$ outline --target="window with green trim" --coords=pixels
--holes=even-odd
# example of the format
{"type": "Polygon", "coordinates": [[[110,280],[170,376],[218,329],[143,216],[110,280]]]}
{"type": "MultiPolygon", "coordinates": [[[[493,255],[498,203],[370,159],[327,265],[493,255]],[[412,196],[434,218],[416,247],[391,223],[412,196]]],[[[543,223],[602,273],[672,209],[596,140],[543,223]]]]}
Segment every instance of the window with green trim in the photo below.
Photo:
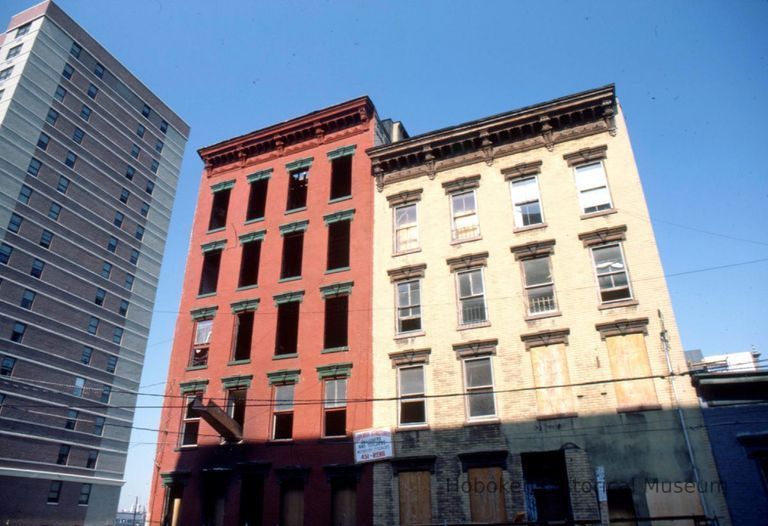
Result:
{"type": "Polygon", "coordinates": [[[331,182],[330,199],[338,199],[344,197],[350,196],[352,191],[352,155],[345,155],[331,160],[331,182]]]}

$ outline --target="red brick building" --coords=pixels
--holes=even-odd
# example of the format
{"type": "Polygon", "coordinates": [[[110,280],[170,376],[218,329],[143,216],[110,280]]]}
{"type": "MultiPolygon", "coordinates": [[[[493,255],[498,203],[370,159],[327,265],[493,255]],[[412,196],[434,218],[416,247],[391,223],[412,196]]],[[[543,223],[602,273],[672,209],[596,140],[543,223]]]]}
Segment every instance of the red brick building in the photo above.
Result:
{"type": "Polygon", "coordinates": [[[354,465],[352,431],[371,427],[371,404],[353,401],[371,398],[371,304],[373,188],[366,149],[390,141],[392,121],[379,121],[371,100],[362,97],[198,150],[204,164],[172,354],[152,490],[151,519],[170,525],[370,524],[372,511],[372,472],[369,465],[354,465]]]}

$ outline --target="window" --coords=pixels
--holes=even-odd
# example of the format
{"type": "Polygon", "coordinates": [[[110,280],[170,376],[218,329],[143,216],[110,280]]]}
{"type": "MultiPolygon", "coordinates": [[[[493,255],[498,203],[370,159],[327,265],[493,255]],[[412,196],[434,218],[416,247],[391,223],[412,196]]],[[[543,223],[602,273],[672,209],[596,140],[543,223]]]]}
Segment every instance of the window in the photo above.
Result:
{"type": "Polygon", "coordinates": [[[20,305],[23,309],[31,310],[34,301],[36,296],[36,293],[28,289],[26,289],[23,294],[20,305]]]}
{"type": "Polygon", "coordinates": [[[130,192],[126,189],[122,188],[119,200],[123,203],[126,204],[130,196],[130,192]]]}
{"type": "Polygon", "coordinates": [[[349,295],[343,295],[339,296],[325,298],[324,349],[336,349],[348,347],[348,311],[349,295]]]}
{"type": "Polygon", "coordinates": [[[345,155],[347,156],[337,157],[331,161],[331,186],[330,199],[337,199],[351,195],[352,183],[352,155],[345,155]]]}
{"type": "Polygon", "coordinates": [[[99,452],[96,450],[90,450],[87,458],[85,467],[88,469],[95,469],[97,462],[99,452]]]}
{"type": "Polygon", "coordinates": [[[493,391],[493,377],[490,357],[482,357],[484,358],[468,359],[464,360],[465,379],[466,405],[467,414],[469,420],[494,417],[496,415],[495,402],[495,397],[493,391]]]}
{"type": "Polygon", "coordinates": [[[52,242],[54,236],[53,235],[50,231],[44,230],[43,230],[41,234],[41,237],[39,242],[40,246],[44,247],[45,248],[50,248],[50,246],[52,242]]]}
{"type": "Polygon", "coordinates": [[[69,454],[71,449],[69,445],[61,445],[59,451],[56,463],[60,465],[66,465],[68,461],[69,454]]]}
{"type": "Polygon", "coordinates": [[[28,166],[27,173],[35,177],[38,175],[42,164],[38,159],[32,158],[28,166]]]}
{"type": "Polygon", "coordinates": [[[328,224],[328,240],[327,263],[327,270],[347,268],[350,266],[350,237],[351,221],[346,220],[342,221],[336,221],[328,224]]]}
{"type": "Polygon", "coordinates": [[[137,249],[132,249],[131,252],[129,260],[131,264],[137,264],[137,263],[139,259],[140,253],[137,249]]]}
{"type": "Polygon", "coordinates": [[[113,222],[114,226],[115,226],[119,228],[122,226],[124,218],[124,214],[116,210],[115,215],[113,222]]]}
{"type": "Polygon", "coordinates": [[[335,526],[350,526],[358,524],[356,511],[357,505],[356,491],[357,487],[356,480],[344,477],[331,480],[331,523],[335,526]]]}
{"type": "Polygon", "coordinates": [[[74,382],[72,394],[78,397],[82,397],[85,385],[86,380],[80,377],[76,377],[74,382]]]}
{"type": "Polygon", "coordinates": [[[77,160],[77,155],[70,151],[67,154],[65,161],[66,166],[70,168],[74,168],[75,165],[77,160]]]}
{"type": "Polygon", "coordinates": [[[279,524],[286,526],[300,526],[304,524],[304,482],[300,479],[291,479],[281,482],[280,487],[280,507],[279,524]]]}
{"type": "Polygon", "coordinates": [[[126,300],[121,300],[118,311],[119,315],[125,317],[127,313],[129,306],[129,302],[126,300]]]}
{"type": "Polygon", "coordinates": [[[417,249],[419,246],[419,240],[417,210],[417,205],[414,203],[394,208],[395,222],[395,231],[394,235],[395,241],[395,252],[398,253],[417,249]]]}
{"type": "Polygon", "coordinates": [[[98,318],[92,316],[89,320],[88,328],[88,332],[94,336],[97,332],[100,321],[98,318]]]}
{"type": "Polygon", "coordinates": [[[133,180],[135,174],[135,170],[132,166],[128,165],[126,169],[125,176],[128,180],[133,180]]]}
{"type": "Polygon", "coordinates": [[[42,150],[46,150],[48,146],[50,139],[50,138],[47,134],[43,133],[41,133],[38,139],[37,143],[37,147],[41,149],[42,150]]]}
{"type": "Polygon", "coordinates": [[[296,301],[291,302],[283,303],[278,305],[278,311],[276,344],[275,355],[297,354],[299,315],[300,302],[296,301]]]}
{"type": "Polygon", "coordinates": [[[140,152],[140,148],[135,144],[133,144],[130,153],[132,157],[137,158],[138,158],[140,152]]]}
{"type": "Polygon", "coordinates": [[[84,105],[83,105],[81,110],[80,115],[85,121],[89,120],[91,114],[91,110],[88,106],[84,105]]]}
{"type": "Polygon", "coordinates": [[[132,290],[134,283],[135,279],[133,275],[127,273],[125,277],[124,288],[128,290],[132,290]]]}
{"type": "Polygon", "coordinates": [[[346,436],[346,417],[347,395],[347,378],[333,378],[324,381],[325,396],[324,401],[324,436],[329,437],[342,436],[346,436]]]}
{"type": "Polygon", "coordinates": [[[51,108],[48,112],[46,118],[46,122],[52,126],[56,126],[55,125],[59,116],[59,113],[55,110],[51,108]]]}
{"type": "Polygon", "coordinates": [[[150,206],[148,203],[144,202],[143,202],[140,210],[140,214],[144,217],[147,217],[149,210],[150,206]]]}
{"type": "Polygon", "coordinates": [[[152,194],[154,190],[155,184],[153,181],[149,180],[148,179],[146,183],[145,190],[146,192],[151,195],[152,194]]]}
{"type": "Polygon", "coordinates": [[[15,213],[12,213],[9,221],[8,230],[14,233],[18,233],[21,225],[23,221],[22,217],[15,213]]]}
{"type": "Polygon", "coordinates": [[[180,446],[193,446],[197,445],[200,422],[200,417],[191,408],[192,405],[196,398],[200,402],[202,402],[203,392],[187,393],[184,398],[184,404],[185,408],[183,414],[180,437],[180,446]]]}
{"type": "Polygon", "coordinates": [[[75,430],[79,414],[79,411],[73,409],[69,409],[64,425],[65,429],[75,430]]]}
{"type": "Polygon", "coordinates": [[[573,415],[575,411],[571,387],[550,387],[554,386],[566,386],[570,383],[565,346],[564,342],[554,344],[533,346],[528,349],[531,358],[536,388],[536,396],[539,415],[548,416],[566,416],[573,415]]]}
{"type": "Polygon", "coordinates": [[[274,440],[287,440],[292,439],[294,399],[294,392],[295,384],[291,384],[275,385],[274,390],[273,437],[274,440]]]}
{"type": "Polygon", "coordinates": [[[16,360],[13,358],[5,356],[0,363],[0,376],[11,376],[13,372],[15,366],[16,360]]]}
{"type": "Polygon", "coordinates": [[[529,315],[534,315],[558,310],[554,292],[554,287],[551,273],[549,256],[532,259],[523,260],[522,264],[527,302],[529,315]]]}
{"type": "Polygon", "coordinates": [[[74,72],[74,70],[71,65],[67,64],[66,64],[63,70],[62,75],[63,77],[70,80],[74,72]]]}
{"type": "Polygon", "coordinates": [[[0,246],[0,264],[7,264],[13,251],[13,247],[3,242],[0,246]]]}
{"type": "Polygon", "coordinates": [[[103,386],[100,398],[100,402],[104,403],[108,403],[111,395],[111,387],[108,385],[103,385],[103,386]]]}
{"type": "Polygon", "coordinates": [[[602,161],[595,162],[583,165],[575,166],[574,171],[579,198],[583,213],[588,214],[612,208],[612,204],[603,163],[602,161]]]}
{"type": "MultiPolygon", "coordinates": [[[[605,335],[605,343],[607,348],[611,373],[613,379],[636,378],[648,377],[653,374],[651,369],[643,332],[636,333],[609,335],[605,335]]],[[[614,386],[618,408],[626,410],[633,410],[658,408],[658,400],[653,379],[644,379],[642,380],[614,382],[614,386]]]]}
{"type": "Polygon", "coordinates": [[[48,217],[54,221],[58,221],[61,211],[62,207],[58,204],[54,202],[50,204],[49,210],[48,217]]]}
{"type": "Polygon", "coordinates": [[[225,189],[213,192],[212,206],[209,221],[208,230],[214,230],[226,227],[227,216],[230,199],[231,189],[225,189]]]}
{"type": "Polygon", "coordinates": [[[21,53],[22,45],[18,45],[9,49],[9,50],[6,56],[6,60],[8,60],[17,56],[21,53]]]}
{"type": "Polygon", "coordinates": [[[159,139],[157,139],[155,144],[155,148],[156,152],[161,153],[164,147],[164,143],[159,139]]]}
{"type": "Polygon", "coordinates": [[[9,78],[13,70],[13,66],[11,66],[0,71],[0,82],[1,82],[9,78]]]}
{"type": "Polygon", "coordinates": [[[207,366],[208,354],[213,325],[213,320],[201,320],[196,323],[194,339],[190,362],[190,366],[194,367],[207,366]]]}
{"type": "Polygon", "coordinates": [[[70,181],[66,177],[62,176],[60,176],[57,185],[57,191],[58,191],[65,194],[67,192],[70,181]]]}
{"type": "Polygon", "coordinates": [[[239,360],[246,360],[250,358],[254,321],[254,311],[246,311],[238,314],[236,318],[236,334],[235,345],[232,359],[236,361],[239,360]]]}
{"type": "Polygon", "coordinates": [[[431,472],[423,469],[418,471],[407,471],[398,473],[399,499],[399,506],[400,524],[405,525],[409,525],[428,524],[432,523],[431,472]]]}
{"type": "Polygon", "coordinates": [[[308,170],[304,169],[291,172],[289,176],[288,200],[287,203],[286,210],[293,210],[305,207],[307,199],[308,179],[308,170]]]}
{"type": "Polygon", "coordinates": [[[18,38],[22,36],[27,34],[29,31],[31,26],[31,22],[28,23],[23,25],[19,27],[16,31],[15,38],[18,38]]]}
{"type": "Polygon", "coordinates": [[[61,481],[51,481],[47,498],[47,504],[58,504],[60,496],[61,491],[62,483],[61,481]]]}
{"type": "Polygon", "coordinates": [[[513,205],[515,226],[519,228],[540,224],[543,222],[543,218],[538,183],[538,178],[535,176],[521,178],[512,180],[510,186],[513,205]]]}
{"type": "Polygon", "coordinates": [[[143,238],[145,233],[145,229],[142,225],[138,225],[136,226],[135,237],[136,239],[141,241],[143,238]]]}
{"type": "Polygon", "coordinates": [[[76,58],[79,58],[82,48],[80,45],[75,42],[74,41],[70,49],[70,53],[76,58]]]}
{"type": "Polygon", "coordinates": [[[238,388],[234,389],[228,389],[227,394],[227,412],[229,416],[241,426],[241,430],[244,425],[247,400],[246,396],[247,392],[247,388],[238,388]]]}
{"type": "Polygon", "coordinates": [[[481,269],[475,269],[457,273],[459,304],[460,302],[459,317],[460,325],[469,325],[486,322],[487,317],[484,294],[483,274],[481,269]]]}
{"type": "Polygon", "coordinates": [[[249,194],[246,217],[246,222],[264,217],[269,179],[267,176],[250,183],[249,194]]]}
{"type": "Polygon", "coordinates": [[[97,288],[94,301],[96,305],[103,306],[104,301],[106,296],[106,292],[104,289],[98,288],[97,288]]]}
{"type": "Polygon", "coordinates": [[[480,236],[479,220],[478,219],[475,194],[474,190],[461,193],[451,194],[452,224],[452,240],[463,240],[476,238],[480,236]]]}
{"type": "Polygon", "coordinates": [[[216,292],[220,267],[222,251],[220,250],[212,250],[204,253],[200,284],[198,294],[199,295],[211,294],[216,292]]]}
{"type": "Polygon", "coordinates": [[[92,488],[92,484],[86,483],[81,485],[80,493],[78,500],[78,505],[88,505],[92,488]]]}
{"type": "Polygon", "coordinates": [[[78,144],[81,144],[85,135],[82,129],[75,127],[74,131],[73,132],[72,140],[78,144]]]}
{"type": "Polygon", "coordinates": [[[80,360],[82,364],[89,365],[93,354],[93,348],[88,346],[83,346],[80,360]]]}
{"type": "Polygon", "coordinates": [[[25,204],[29,204],[30,199],[33,192],[31,188],[25,185],[22,185],[19,195],[18,199],[21,203],[25,204]]]}
{"type": "Polygon", "coordinates": [[[160,129],[162,133],[166,133],[168,128],[168,123],[164,120],[161,121],[160,129]]]}
{"type": "Polygon", "coordinates": [[[109,373],[115,373],[116,367],[117,366],[118,358],[115,356],[109,355],[111,356],[107,356],[107,360],[105,370],[109,373]]]}
{"type": "Polygon", "coordinates": [[[104,74],[105,70],[103,66],[100,64],[98,62],[94,68],[94,73],[97,77],[102,78],[104,74]]]}
{"type": "Polygon", "coordinates": [[[396,284],[397,292],[397,334],[408,332],[419,331],[422,329],[421,317],[420,284],[419,279],[414,281],[403,282],[396,284]]]}
{"type": "Polygon", "coordinates": [[[150,169],[152,173],[157,173],[157,172],[159,168],[159,163],[157,160],[153,159],[152,160],[150,165],[150,169]]]}
{"type": "Polygon", "coordinates": [[[105,424],[105,418],[99,416],[94,418],[94,423],[93,434],[99,436],[103,435],[103,431],[105,424]]]}
{"type": "Polygon", "coordinates": [[[301,276],[303,251],[304,231],[299,232],[295,232],[283,235],[283,242],[282,259],[280,279],[283,279],[301,276]]]}
{"type": "Polygon", "coordinates": [[[104,262],[102,267],[101,276],[106,279],[109,279],[110,277],[111,272],[112,268],[112,264],[108,263],[109,262],[104,262]]]}
{"type": "Polygon", "coordinates": [[[137,131],[136,129],[136,134],[141,138],[143,138],[145,133],[145,128],[142,124],[138,124],[137,131]]]}
{"type": "Polygon", "coordinates": [[[44,269],[45,263],[40,260],[35,258],[32,263],[30,274],[31,275],[36,278],[41,278],[42,273],[44,269]]]}
{"type": "Polygon", "coordinates": [[[625,265],[621,244],[612,244],[592,248],[593,259],[599,287],[601,301],[605,303],[610,302],[631,299],[632,295],[626,266],[625,265]]]}
{"type": "Polygon", "coordinates": [[[58,85],[54,94],[54,98],[58,101],[63,102],[66,96],[67,92],[67,90],[60,85],[59,86],[58,85]]]}
{"type": "Polygon", "coordinates": [[[147,118],[150,116],[151,112],[151,108],[146,104],[144,104],[142,110],[142,115],[147,118]]]}
{"type": "Polygon", "coordinates": [[[238,283],[238,287],[245,287],[257,285],[258,281],[261,248],[262,240],[256,240],[247,242],[242,244],[241,264],[238,283]]]}

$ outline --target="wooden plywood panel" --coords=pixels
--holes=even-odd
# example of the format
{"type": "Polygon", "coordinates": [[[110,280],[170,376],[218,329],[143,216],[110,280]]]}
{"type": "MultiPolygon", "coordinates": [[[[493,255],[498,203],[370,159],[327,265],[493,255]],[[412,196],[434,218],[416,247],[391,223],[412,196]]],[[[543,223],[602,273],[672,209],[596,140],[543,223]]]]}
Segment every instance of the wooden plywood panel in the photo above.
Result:
{"type": "MultiPolygon", "coordinates": [[[[607,346],[612,374],[614,378],[632,378],[652,375],[643,333],[607,337],[605,341],[607,346]]],[[[658,405],[658,401],[653,381],[649,379],[614,383],[617,400],[619,407],[628,407],[658,405]]]]}
{"type": "Polygon", "coordinates": [[[353,484],[337,485],[333,488],[332,503],[332,526],[356,526],[356,489],[353,484]]]}
{"type": "Polygon", "coordinates": [[[502,482],[502,472],[500,467],[491,467],[489,468],[473,468],[468,470],[468,476],[470,487],[470,501],[471,521],[476,522],[503,522],[507,520],[502,482]]]}
{"type": "Polygon", "coordinates": [[[288,485],[282,490],[281,501],[281,526],[302,526],[304,515],[304,496],[303,487],[296,485],[288,485]]]}
{"type": "Polygon", "coordinates": [[[399,485],[400,521],[402,525],[427,524],[432,522],[431,497],[431,475],[429,471],[415,471],[413,472],[402,472],[398,475],[399,485]]]}
{"type": "MultiPolygon", "coordinates": [[[[646,487],[646,499],[650,517],[669,516],[704,515],[696,485],[692,483],[682,483],[665,487],[661,482],[655,487],[646,487]]],[[[694,522],[690,520],[656,521],[653,526],[694,526],[694,522]]]]}
{"type": "MultiPolygon", "coordinates": [[[[565,347],[564,343],[554,345],[532,347],[530,351],[535,381],[536,386],[566,385],[570,383],[570,379],[568,371],[565,347]]],[[[536,389],[538,412],[541,415],[552,415],[573,413],[575,411],[572,391],[571,387],[556,387],[558,388],[536,389]]]]}

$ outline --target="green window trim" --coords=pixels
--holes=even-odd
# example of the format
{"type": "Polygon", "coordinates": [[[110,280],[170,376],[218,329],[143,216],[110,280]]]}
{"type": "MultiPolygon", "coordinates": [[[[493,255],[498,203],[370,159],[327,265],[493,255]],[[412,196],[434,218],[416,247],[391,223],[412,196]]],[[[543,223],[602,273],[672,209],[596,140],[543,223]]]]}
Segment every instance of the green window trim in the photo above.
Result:
{"type": "Polygon", "coordinates": [[[356,145],[351,145],[347,146],[341,147],[327,153],[328,160],[333,160],[340,157],[354,155],[356,149],[356,145]]]}
{"type": "Polygon", "coordinates": [[[249,184],[260,180],[269,179],[273,172],[273,168],[268,168],[270,169],[261,170],[247,176],[247,181],[249,184]]]}
{"type": "Polygon", "coordinates": [[[309,220],[303,220],[282,225],[279,228],[281,236],[292,233],[297,232],[302,232],[307,230],[309,222],[309,220]]]}
{"type": "Polygon", "coordinates": [[[215,241],[201,245],[202,252],[205,253],[211,252],[219,250],[223,250],[226,244],[226,240],[219,240],[215,241]]]}
{"type": "Polygon", "coordinates": [[[274,301],[276,306],[287,303],[294,302],[303,302],[304,292],[302,289],[301,291],[293,291],[273,296],[274,301]]]}
{"type": "Polygon", "coordinates": [[[243,387],[248,388],[250,387],[253,376],[252,374],[248,375],[239,375],[228,377],[221,378],[222,387],[225,389],[234,389],[243,387]]]}
{"type": "Polygon", "coordinates": [[[321,295],[324,299],[346,295],[350,295],[354,284],[353,280],[348,282],[342,282],[320,287],[320,291],[321,295]]]}
{"type": "Polygon", "coordinates": [[[331,378],[346,378],[350,377],[353,364],[350,362],[346,362],[340,363],[316,367],[319,380],[323,380],[331,378]]]}
{"type": "Polygon", "coordinates": [[[180,383],[179,385],[181,393],[184,394],[192,392],[203,391],[206,389],[209,382],[207,379],[200,379],[196,380],[192,380],[187,382],[180,383]]]}
{"type": "Polygon", "coordinates": [[[299,159],[286,164],[285,167],[288,172],[291,172],[303,169],[307,169],[311,166],[314,159],[312,156],[307,158],[299,159]]]}
{"type": "Polygon", "coordinates": [[[211,307],[206,307],[195,309],[190,312],[192,319],[196,321],[200,321],[214,318],[215,315],[218,309],[218,306],[213,306],[211,307]]]}
{"type": "Polygon", "coordinates": [[[266,373],[269,385],[294,384],[298,383],[301,371],[300,369],[290,370],[285,369],[266,373]]]}
{"type": "Polygon", "coordinates": [[[267,230],[261,230],[259,231],[253,232],[239,236],[239,240],[241,244],[244,244],[256,241],[262,241],[265,237],[267,230]]]}
{"type": "Polygon", "coordinates": [[[257,311],[260,301],[259,297],[254,299],[248,300],[239,301],[231,304],[232,313],[236,314],[239,313],[249,311],[257,311]]]}
{"type": "Polygon", "coordinates": [[[324,221],[326,225],[342,221],[351,221],[353,218],[356,209],[349,209],[340,211],[324,216],[324,221]]]}
{"type": "Polygon", "coordinates": [[[225,181],[212,185],[211,188],[212,193],[215,193],[233,188],[235,184],[235,179],[231,180],[225,181]]]}

